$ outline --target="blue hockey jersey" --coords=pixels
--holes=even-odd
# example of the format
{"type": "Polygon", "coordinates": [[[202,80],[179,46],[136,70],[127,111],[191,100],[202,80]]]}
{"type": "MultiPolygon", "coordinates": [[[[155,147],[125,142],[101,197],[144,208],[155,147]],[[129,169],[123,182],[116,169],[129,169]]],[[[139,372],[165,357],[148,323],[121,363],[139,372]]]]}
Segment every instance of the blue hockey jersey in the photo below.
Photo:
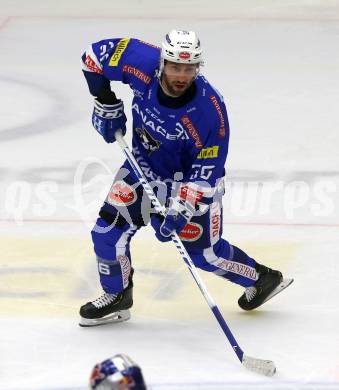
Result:
{"type": "Polygon", "coordinates": [[[222,97],[209,83],[202,75],[198,75],[194,82],[196,87],[194,97],[186,104],[178,108],[170,108],[162,105],[158,98],[159,80],[157,76],[160,60],[160,48],[137,39],[129,38],[114,38],[100,41],[92,44],[82,56],[83,69],[92,95],[97,96],[102,88],[109,88],[109,81],[120,81],[130,86],[134,95],[132,104],[133,126],[133,134],[132,141],[134,154],[148,179],[153,180],[179,179],[183,183],[188,183],[190,187],[200,191],[203,196],[211,196],[224,174],[224,167],[228,151],[229,133],[229,127],[226,109],[222,97]]]}

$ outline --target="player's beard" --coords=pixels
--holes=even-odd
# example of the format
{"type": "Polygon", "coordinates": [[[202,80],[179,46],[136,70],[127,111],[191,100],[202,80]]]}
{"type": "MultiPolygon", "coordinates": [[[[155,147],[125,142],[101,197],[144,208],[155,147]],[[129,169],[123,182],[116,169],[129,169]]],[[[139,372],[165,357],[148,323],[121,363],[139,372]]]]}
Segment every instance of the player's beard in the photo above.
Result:
{"type": "Polygon", "coordinates": [[[183,95],[191,85],[194,79],[193,77],[189,82],[185,81],[174,80],[172,81],[167,78],[166,74],[163,74],[161,81],[161,85],[163,90],[164,90],[165,94],[168,94],[173,97],[179,97],[183,95]]]}

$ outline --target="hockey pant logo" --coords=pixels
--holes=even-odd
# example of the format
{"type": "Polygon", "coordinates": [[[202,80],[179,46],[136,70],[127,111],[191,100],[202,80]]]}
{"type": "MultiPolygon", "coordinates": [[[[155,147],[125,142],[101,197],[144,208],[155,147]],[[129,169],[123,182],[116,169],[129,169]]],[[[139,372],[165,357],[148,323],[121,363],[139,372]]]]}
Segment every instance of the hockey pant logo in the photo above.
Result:
{"type": "Polygon", "coordinates": [[[180,233],[179,236],[183,242],[184,241],[193,242],[198,240],[202,235],[203,231],[203,229],[201,225],[196,223],[191,222],[187,224],[186,224],[184,228],[180,233]]]}
{"type": "Polygon", "coordinates": [[[135,190],[132,186],[121,180],[114,182],[109,193],[106,199],[106,202],[114,206],[128,206],[134,203],[137,199],[136,191],[135,190]]]}

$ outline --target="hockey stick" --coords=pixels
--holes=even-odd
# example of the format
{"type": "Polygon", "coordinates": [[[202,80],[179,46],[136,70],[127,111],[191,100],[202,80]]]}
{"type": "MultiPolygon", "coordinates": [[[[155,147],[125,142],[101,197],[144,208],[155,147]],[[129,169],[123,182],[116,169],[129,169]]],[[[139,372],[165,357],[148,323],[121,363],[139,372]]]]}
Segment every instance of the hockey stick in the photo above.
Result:
{"type": "MultiPolygon", "coordinates": [[[[190,272],[218,322],[241,363],[248,369],[267,376],[272,376],[277,371],[273,361],[260,359],[247,356],[240,347],[229,328],[217,306],[205,286],[193,262],[185,248],[177,233],[173,233],[171,237],[176,246],[188,267],[190,272]]],[[[120,131],[117,131],[115,136],[131,167],[142,185],[155,209],[160,214],[164,216],[166,208],[161,205],[153,190],[149,184],[133,154],[126,143],[120,131]]]]}

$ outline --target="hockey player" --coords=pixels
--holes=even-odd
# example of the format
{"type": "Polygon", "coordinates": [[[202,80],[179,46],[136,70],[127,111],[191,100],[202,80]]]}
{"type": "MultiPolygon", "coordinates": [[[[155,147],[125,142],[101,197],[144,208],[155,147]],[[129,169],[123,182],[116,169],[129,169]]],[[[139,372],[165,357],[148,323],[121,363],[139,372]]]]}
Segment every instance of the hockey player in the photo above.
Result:
{"type": "Polygon", "coordinates": [[[118,354],[100,363],[95,365],[91,373],[89,384],[89,389],[94,390],[147,390],[142,373],[141,368],[126,355],[122,354],[118,354]]]}
{"type": "MultiPolygon", "coordinates": [[[[130,86],[134,95],[132,104],[133,126],[133,152],[147,179],[158,186],[158,198],[163,193],[160,184],[166,187],[167,193],[162,199],[167,208],[165,219],[152,214],[150,220],[159,241],[169,241],[172,232],[177,231],[196,266],[244,287],[245,291],[238,301],[240,307],[245,310],[253,310],[274,295],[283,279],[281,273],[260,264],[240,249],[222,238],[222,204],[224,168],[228,150],[229,126],[226,108],[222,97],[200,73],[203,57],[199,39],[194,32],[172,30],[166,37],[161,48],[137,39],[123,38],[108,39],[92,44],[82,57],[83,70],[91,94],[95,97],[92,124],[105,141],[110,143],[115,141],[115,132],[119,129],[126,133],[126,120],[123,103],[110,88],[110,80],[119,81],[130,86]]],[[[101,284],[104,291],[102,296],[82,306],[80,310],[80,326],[89,326],[125,320],[130,317],[128,309],[132,307],[133,275],[129,245],[132,238],[139,228],[148,224],[151,207],[129,164],[125,161],[117,175],[101,210],[92,234],[101,284]]]]}

